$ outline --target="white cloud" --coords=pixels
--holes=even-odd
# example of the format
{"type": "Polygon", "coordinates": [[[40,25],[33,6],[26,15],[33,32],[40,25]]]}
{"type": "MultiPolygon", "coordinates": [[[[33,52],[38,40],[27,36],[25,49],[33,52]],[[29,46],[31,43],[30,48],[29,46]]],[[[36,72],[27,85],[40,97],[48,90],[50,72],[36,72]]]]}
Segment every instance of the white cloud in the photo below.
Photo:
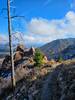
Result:
{"type": "Polygon", "coordinates": [[[8,36],[7,36],[3,34],[1,34],[0,37],[0,43],[3,43],[8,42],[8,36]]]}
{"type": "Polygon", "coordinates": [[[71,11],[69,11],[65,16],[65,17],[59,20],[60,19],[46,20],[48,19],[38,18],[33,18],[28,24],[28,29],[29,33],[34,34],[34,37],[38,37],[39,36],[38,40],[39,42],[39,38],[42,42],[47,42],[57,39],[62,38],[75,37],[75,12],[71,11]]]}
{"type": "MultiPolygon", "coordinates": [[[[30,22],[27,22],[27,30],[26,32],[28,33],[23,34],[23,38],[26,44],[31,44],[31,45],[39,43],[37,44],[44,44],[48,42],[52,41],[56,39],[66,38],[75,37],[75,12],[71,11],[70,11],[63,17],[65,18],[60,19],[46,20],[48,19],[40,18],[32,18],[30,22]]],[[[15,34],[16,37],[21,38],[21,36],[17,34],[16,36],[15,34]]]]}

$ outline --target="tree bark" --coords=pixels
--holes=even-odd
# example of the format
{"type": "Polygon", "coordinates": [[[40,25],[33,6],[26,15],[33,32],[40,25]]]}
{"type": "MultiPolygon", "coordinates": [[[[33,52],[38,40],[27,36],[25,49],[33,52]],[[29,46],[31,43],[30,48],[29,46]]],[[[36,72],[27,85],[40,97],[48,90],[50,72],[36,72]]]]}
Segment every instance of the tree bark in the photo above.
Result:
{"type": "Polygon", "coordinates": [[[10,0],[7,0],[7,8],[8,20],[8,28],[9,38],[9,42],[10,52],[10,56],[11,60],[10,58],[11,62],[11,77],[12,87],[13,91],[15,87],[15,76],[14,67],[13,54],[12,41],[11,26],[11,22],[10,9],[10,0]]]}

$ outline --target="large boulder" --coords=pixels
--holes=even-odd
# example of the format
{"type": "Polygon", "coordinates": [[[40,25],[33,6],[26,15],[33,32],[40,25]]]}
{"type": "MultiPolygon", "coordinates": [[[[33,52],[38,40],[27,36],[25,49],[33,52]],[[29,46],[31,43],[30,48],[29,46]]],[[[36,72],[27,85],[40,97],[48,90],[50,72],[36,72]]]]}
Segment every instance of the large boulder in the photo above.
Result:
{"type": "Polygon", "coordinates": [[[33,47],[31,47],[29,51],[30,54],[34,55],[35,53],[35,48],[33,47]]]}
{"type": "Polygon", "coordinates": [[[15,62],[21,60],[23,58],[24,54],[23,52],[17,51],[16,52],[14,56],[14,60],[15,62]]]}
{"type": "Polygon", "coordinates": [[[17,51],[24,52],[24,47],[25,49],[24,45],[20,44],[17,46],[16,52],[17,51]]]}
{"type": "Polygon", "coordinates": [[[29,50],[24,52],[24,56],[29,57],[30,57],[34,56],[35,52],[35,48],[31,47],[29,50]]]}
{"type": "MultiPolygon", "coordinates": [[[[18,64],[22,64],[21,63],[24,59],[26,62],[26,56],[28,61],[29,59],[32,63],[33,61],[33,56],[35,52],[35,49],[33,47],[28,50],[29,51],[24,51],[24,46],[22,45],[18,45],[16,51],[14,55],[13,54],[14,58],[13,56],[14,60],[13,58],[15,66],[18,64]],[[30,58],[31,58],[31,59],[30,60],[30,58]]],[[[2,66],[3,69],[10,69],[11,64],[10,63],[10,56],[8,54],[3,61],[2,66]]]]}
{"type": "Polygon", "coordinates": [[[43,57],[43,62],[46,63],[48,63],[48,60],[46,56],[43,57]]]}
{"type": "Polygon", "coordinates": [[[2,63],[2,68],[3,70],[7,70],[10,69],[10,56],[8,55],[6,56],[5,57],[5,58],[2,63]]]}
{"type": "Polygon", "coordinates": [[[20,44],[17,46],[17,47],[14,57],[14,62],[16,62],[22,59],[23,59],[24,55],[24,45],[20,44]]]}

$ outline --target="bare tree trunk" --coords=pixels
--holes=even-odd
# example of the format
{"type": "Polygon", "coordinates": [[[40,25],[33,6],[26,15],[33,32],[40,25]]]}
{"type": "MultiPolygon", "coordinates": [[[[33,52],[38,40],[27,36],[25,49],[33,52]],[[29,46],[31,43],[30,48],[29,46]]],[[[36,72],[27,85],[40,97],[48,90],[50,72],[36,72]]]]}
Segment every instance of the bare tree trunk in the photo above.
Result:
{"type": "Polygon", "coordinates": [[[8,18],[8,27],[9,39],[9,43],[10,51],[11,63],[11,75],[12,87],[13,91],[14,89],[16,84],[15,83],[15,78],[14,67],[13,54],[12,41],[11,28],[11,23],[10,10],[10,0],[7,0],[7,6],[8,18]]]}

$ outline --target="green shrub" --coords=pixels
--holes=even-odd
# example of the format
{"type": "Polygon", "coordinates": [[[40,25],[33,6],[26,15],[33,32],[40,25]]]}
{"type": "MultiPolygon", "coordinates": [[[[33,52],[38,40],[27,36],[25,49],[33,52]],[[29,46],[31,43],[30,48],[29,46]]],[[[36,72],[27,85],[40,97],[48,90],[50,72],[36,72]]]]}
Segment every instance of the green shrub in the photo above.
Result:
{"type": "Polygon", "coordinates": [[[43,64],[43,60],[44,56],[42,52],[38,49],[36,49],[35,52],[34,58],[35,64],[38,68],[39,67],[43,64]]]}
{"type": "Polygon", "coordinates": [[[58,57],[58,61],[61,62],[63,61],[63,59],[61,55],[58,57]]]}

